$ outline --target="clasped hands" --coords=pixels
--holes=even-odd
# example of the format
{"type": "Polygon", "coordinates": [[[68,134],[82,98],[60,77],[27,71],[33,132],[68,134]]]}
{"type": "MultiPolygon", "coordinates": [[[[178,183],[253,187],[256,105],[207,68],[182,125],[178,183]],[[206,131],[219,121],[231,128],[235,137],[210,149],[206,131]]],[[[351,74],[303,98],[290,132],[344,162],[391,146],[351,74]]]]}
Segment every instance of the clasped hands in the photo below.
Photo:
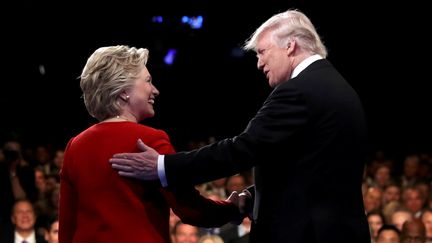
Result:
{"type": "Polygon", "coordinates": [[[238,218],[231,222],[232,223],[237,225],[241,224],[243,220],[246,216],[252,219],[253,199],[249,191],[248,190],[244,190],[241,192],[233,191],[229,197],[226,200],[236,205],[239,209],[240,214],[238,218]]]}

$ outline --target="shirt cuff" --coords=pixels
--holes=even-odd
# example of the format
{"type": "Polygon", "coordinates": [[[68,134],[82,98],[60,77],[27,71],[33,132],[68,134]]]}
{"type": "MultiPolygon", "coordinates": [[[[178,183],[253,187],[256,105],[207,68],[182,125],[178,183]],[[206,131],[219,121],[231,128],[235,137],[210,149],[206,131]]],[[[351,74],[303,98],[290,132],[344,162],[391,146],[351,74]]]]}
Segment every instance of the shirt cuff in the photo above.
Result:
{"type": "Polygon", "coordinates": [[[159,155],[158,157],[157,166],[157,170],[160,181],[163,187],[167,187],[168,185],[166,178],[165,172],[164,159],[164,155],[159,155]]]}

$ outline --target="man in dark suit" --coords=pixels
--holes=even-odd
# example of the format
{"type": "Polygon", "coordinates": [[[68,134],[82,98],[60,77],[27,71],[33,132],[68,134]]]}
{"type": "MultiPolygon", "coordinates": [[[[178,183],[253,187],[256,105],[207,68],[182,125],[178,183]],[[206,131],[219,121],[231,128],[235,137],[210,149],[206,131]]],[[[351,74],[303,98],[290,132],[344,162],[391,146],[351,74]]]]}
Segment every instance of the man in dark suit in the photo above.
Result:
{"type": "Polygon", "coordinates": [[[298,10],[289,10],[272,17],[260,26],[246,43],[244,49],[256,51],[258,60],[257,65],[265,74],[273,91],[268,97],[261,108],[242,133],[234,138],[225,139],[197,150],[169,155],[160,155],[138,140],[138,145],[143,152],[116,154],[110,161],[114,169],[118,169],[120,175],[148,180],[160,179],[163,186],[174,187],[183,184],[196,184],[235,174],[253,167],[255,174],[255,197],[252,228],[250,235],[251,242],[276,243],[282,242],[299,243],[329,242],[336,243],[342,242],[359,243],[371,242],[361,194],[362,177],[367,148],[366,128],[363,109],[357,94],[330,62],[326,60],[327,52],[310,20],[298,10]]]}
{"type": "Polygon", "coordinates": [[[18,242],[27,243],[42,243],[46,242],[43,236],[38,233],[35,229],[36,215],[34,211],[33,205],[30,200],[24,199],[19,199],[14,203],[12,210],[11,218],[13,225],[13,227],[6,226],[2,225],[0,227],[0,242],[5,243],[14,243],[18,242]]]}
{"type": "Polygon", "coordinates": [[[24,160],[21,148],[21,144],[15,140],[8,140],[3,147],[4,161],[0,161],[0,196],[1,200],[0,207],[0,224],[12,226],[10,219],[12,208],[16,200],[23,198],[28,198],[33,204],[37,198],[37,190],[35,186],[35,173],[33,168],[24,160]]]}
{"type": "Polygon", "coordinates": [[[226,224],[220,228],[220,232],[218,234],[223,240],[226,243],[250,243],[249,236],[251,222],[249,218],[245,218],[242,223],[238,225],[233,223],[230,223],[226,224]]]}

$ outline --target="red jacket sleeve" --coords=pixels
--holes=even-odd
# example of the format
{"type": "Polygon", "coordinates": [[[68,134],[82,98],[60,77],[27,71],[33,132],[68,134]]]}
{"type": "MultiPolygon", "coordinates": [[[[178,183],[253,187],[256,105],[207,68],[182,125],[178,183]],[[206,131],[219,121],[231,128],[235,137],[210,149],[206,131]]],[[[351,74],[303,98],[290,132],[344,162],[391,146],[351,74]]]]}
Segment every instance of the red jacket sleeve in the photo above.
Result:
{"type": "Polygon", "coordinates": [[[240,216],[240,212],[236,205],[230,202],[221,200],[215,200],[209,199],[203,196],[193,187],[186,188],[181,188],[171,189],[164,188],[164,195],[166,199],[176,215],[185,223],[201,227],[220,227],[223,225],[232,221],[237,221],[240,216]]]}

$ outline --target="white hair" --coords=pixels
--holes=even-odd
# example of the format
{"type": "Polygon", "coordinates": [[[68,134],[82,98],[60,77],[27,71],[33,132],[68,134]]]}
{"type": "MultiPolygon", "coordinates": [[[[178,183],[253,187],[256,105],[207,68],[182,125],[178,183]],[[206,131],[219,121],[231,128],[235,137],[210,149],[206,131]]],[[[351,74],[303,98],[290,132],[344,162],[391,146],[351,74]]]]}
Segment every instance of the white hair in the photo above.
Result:
{"type": "Polygon", "coordinates": [[[265,22],[252,34],[243,47],[244,50],[252,50],[256,51],[256,48],[258,39],[263,32],[272,31],[271,34],[272,38],[277,45],[281,47],[286,47],[290,41],[295,40],[300,48],[305,51],[309,52],[312,54],[318,54],[325,58],[327,55],[327,51],[310,19],[301,12],[297,10],[289,10],[273,16],[265,22]]]}

